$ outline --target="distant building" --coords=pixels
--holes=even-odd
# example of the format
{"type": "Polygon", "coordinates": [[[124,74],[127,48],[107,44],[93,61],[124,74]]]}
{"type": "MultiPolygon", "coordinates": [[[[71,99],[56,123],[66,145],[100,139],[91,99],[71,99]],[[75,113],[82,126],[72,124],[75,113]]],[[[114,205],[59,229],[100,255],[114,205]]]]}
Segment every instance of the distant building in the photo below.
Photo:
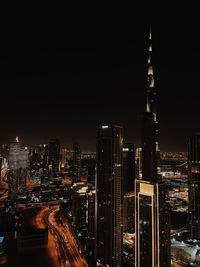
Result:
{"type": "Polygon", "coordinates": [[[49,144],[48,156],[48,160],[49,170],[54,174],[58,172],[59,172],[60,168],[60,143],[59,139],[50,139],[49,144]]]}
{"type": "Polygon", "coordinates": [[[189,141],[188,150],[189,175],[189,200],[190,222],[190,235],[191,239],[195,239],[200,241],[200,204],[199,206],[200,198],[200,134],[196,134],[191,137],[189,141]]]}
{"type": "Polygon", "coordinates": [[[28,164],[28,160],[29,152],[27,148],[22,147],[18,139],[15,141],[10,143],[10,146],[8,160],[8,167],[9,171],[8,175],[9,195],[12,198],[16,198],[19,193],[23,193],[25,191],[26,185],[26,180],[28,164]]]}
{"type": "Polygon", "coordinates": [[[48,145],[46,144],[40,144],[37,149],[38,155],[39,153],[40,161],[40,166],[42,169],[43,173],[47,171],[48,167],[48,145]]]}
{"type": "Polygon", "coordinates": [[[96,209],[95,213],[96,227],[95,225],[96,233],[95,240],[96,244],[95,251],[97,266],[121,267],[122,234],[122,219],[121,217],[122,201],[121,183],[122,179],[122,157],[123,135],[123,128],[119,126],[113,126],[103,125],[97,129],[97,153],[96,155],[97,159],[96,182],[96,209]]]}
{"type": "Polygon", "coordinates": [[[73,173],[74,180],[76,181],[80,180],[81,172],[81,151],[80,146],[78,142],[75,142],[73,145],[73,173]]]}

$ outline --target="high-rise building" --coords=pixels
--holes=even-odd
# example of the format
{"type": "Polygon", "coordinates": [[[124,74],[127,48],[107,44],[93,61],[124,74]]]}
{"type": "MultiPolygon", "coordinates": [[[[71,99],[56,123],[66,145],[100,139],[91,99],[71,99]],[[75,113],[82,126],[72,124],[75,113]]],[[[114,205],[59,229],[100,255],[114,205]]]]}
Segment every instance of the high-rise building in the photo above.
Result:
{"type": "Polygon", "coordinates": [[[73,148],[73,152],[74,150],[73,157],[73,174],[75,181],[79,180],[80,179],[81,171],[81,151],[79,143],[75,142],[74,141],[73,148]]]}
{"type": "Polygon", "coordinates": [[[190,235],[191,239],[200,240],[200,203],[199,205],[200,197],[200,134],[195,134],[190,138],[188,148],[188,155],[189,171],[190,169],[189,176],[189,201],[190,221],[190,235]]]}
{"type": "Polygon", "coordinates": [[[83,237],[81,238],[87,237],[87,192],[88,188],[86,187],[82,187],[73,192],[72,197],[72,208],[73,224],[74,230],[78,237],[83,237]]]}
{"type": "Polygon", "coordinates": [[[58,172],[59,172],[60,168],[60,143],[59,139],[51,139],[49,142],[48,159],[49,170],[54,174],[58,172]]]}
{"type": "Polygon", "coordinates": [[[123,195],[129,192],[134,190],[135,174],[135,160],[134,149],[134,145],[131,143],[124,143],[123,145],[122,154],[123,162],[123,166],[122,185],[122,193],[123,195]]]}
{"type": "Polygon", "coordinates": [[[97,129],[97,151],[96,155],[97,159],[96,182],[96,187],[95,228],[96,233],[95,240],[95,254],[97,265],[98,266],[120,267],[121,265],[122,228],[121,209],[122,204],[121,193],[122,169],[122,157],[123,135],[123,128],[119,126],[113,126],[103,125],[97,129]]]}
{"type": "Polygon", "coordinates": [[[146,107],[143,118],[142,155],[142,179],[137,179],[135,185],[135,231],[136,235],[135,250],[135,266],[140,267],[170,267],[170,231],[169,208],[165,203],[165,186],[162,182],[158,174],[158,157],[159,153],[158,142],[158,134],[157,119],[156,102],[157,94],[154,85],[154,80],[152,58],[152,51],[151,32],[150,30],[148,63],[147,84],[147,96],[146,107]]]}
{"type": "Polygon", "coordinates": [[[16,141],[10,143],[10,146],[8,160],[8,167],[9,171],[8,175],[9,195],[9,197],[14,198],[16,198],[19,193],[23,193],[25,189],[26,185],[26,180],[28,164],[28,158],[29,152],[27,148],[22,147],[20,143],[18,138],[16,138],[16,141]]]}

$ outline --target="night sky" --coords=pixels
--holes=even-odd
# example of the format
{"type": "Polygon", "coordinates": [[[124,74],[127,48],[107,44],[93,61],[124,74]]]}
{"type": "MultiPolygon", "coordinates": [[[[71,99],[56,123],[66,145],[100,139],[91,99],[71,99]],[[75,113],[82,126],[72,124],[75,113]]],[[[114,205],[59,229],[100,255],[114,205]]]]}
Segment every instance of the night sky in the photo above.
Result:
{"type": "MultiPolygon", "coordinates": [[[[83,149],[95,150],[96,125],[101,124],[119,124],[124,126],[125,141],[133,141],[137,147],[140,143],[142,115],[145,99],[146,70],[149,20],[138,19],[134,20],[135,13],[129,10],[127,14],[119,10],[115,15],[109,14],[96,17],[79,16],[67,17],[55,22],[35,26],[34,23],[22,27],[13,25],[12,31],[6,33],[4,48],[1,51],[1,72],[0,77],[1,99],[1,120],[0,143],[8,142],[13,136],[17,135],[27,144],[47,142],[49,138],[59,137],[63,145],[71,148],[73,141],[79,141],[83,149]]],[[[151,21],[153,36],[154,64],[155,82],[159,101],[158,105],[159,135],[160,147],[164,150],[187,150],[187,140],[190,135],[200,130],[200,88],[199,84],[200,76],[200,49],[198,24],[189,23],[185,17],[171,21],[168,16],[156,21],[151,21]]]]}

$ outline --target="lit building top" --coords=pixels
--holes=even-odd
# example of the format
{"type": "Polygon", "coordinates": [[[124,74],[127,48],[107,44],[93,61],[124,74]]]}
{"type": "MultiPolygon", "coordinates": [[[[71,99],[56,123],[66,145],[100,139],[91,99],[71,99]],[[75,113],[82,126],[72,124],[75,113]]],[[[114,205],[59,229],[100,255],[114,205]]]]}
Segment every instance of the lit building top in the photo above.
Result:
{"type": "Polygon", "coordinates": [[[146,108],[146,112],[149,112],[154,114],[154,119],[156,122],[156,104],[155,100],[156,96],[156,93],[154,85],[154,74],[153,70],[152,53],[152,45],[151,32],[151,28],[150,30],[149,41],[148,58],[148,62],[147,79],[147,97],[146,108]]]}

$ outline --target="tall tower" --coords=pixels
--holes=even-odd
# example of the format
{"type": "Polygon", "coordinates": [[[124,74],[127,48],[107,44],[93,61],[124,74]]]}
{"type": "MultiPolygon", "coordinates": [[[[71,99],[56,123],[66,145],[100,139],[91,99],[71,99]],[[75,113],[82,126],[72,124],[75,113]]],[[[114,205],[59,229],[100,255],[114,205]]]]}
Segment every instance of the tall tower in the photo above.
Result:
{"type": "Polygon", "coordinates": [[[154,79],[152,59],[152,48],[151,31],[150,29],[149,42],[148,67],[147,76],[147,95],[145,111],[143,117],[142,142],[142,179],[137,178],[135,185],[135,231],[136,235],[135,252],[136,267],[170,267],[170,231],[169,208],[165,203],[165,186],[161,181],[158,174],[158,156],[159,152],[158,143],[158,135],[156,103],[156,92],[154,84],[154,79]]]}
{"type": "Polygon", "coordinates": [[[200,134],[196,134],[191,137],[189,141],[188,152],[188,160],[190,172],[189,187],[189,200],[190,222],[190,235],[191,239],[193,239],[200,240],[200,223],[199,225],[200,217],[200,165],[200,134]]]}
{"type": "Polygon", "coordinates": [[[97,262],[97,266],[121,267],[121,244],[122,240],[121,211],[121,190],[122,168],[122,157],[123,135],[123,128],[119,126],[109,126],[105,125],[98,128],[97,133],[97,152],[96,189],[95,226],[96,235],[95,242],[95,257],[97,262]]]}

